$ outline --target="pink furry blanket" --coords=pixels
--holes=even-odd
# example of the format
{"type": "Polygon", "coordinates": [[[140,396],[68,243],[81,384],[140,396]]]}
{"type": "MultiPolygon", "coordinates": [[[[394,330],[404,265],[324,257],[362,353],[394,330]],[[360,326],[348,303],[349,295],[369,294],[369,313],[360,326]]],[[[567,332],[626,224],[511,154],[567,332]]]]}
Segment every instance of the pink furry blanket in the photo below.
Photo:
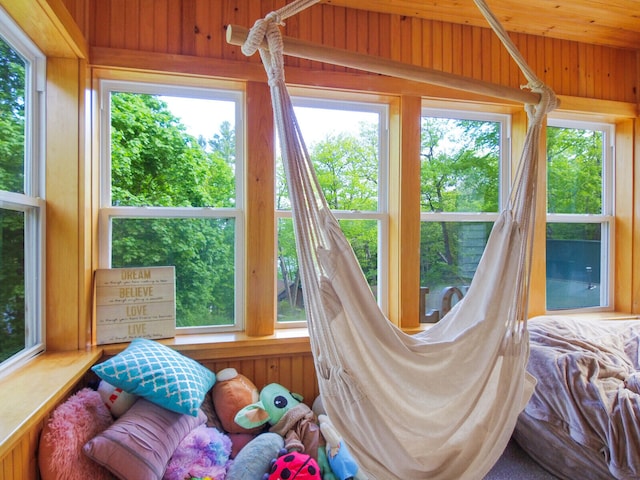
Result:
{"type": "Polygon", "coordinates": [[[100,433],[113,423],[113,418],[102,400],[99,393],[86,387],[70,397],[56,408],[42,431],[39,449],[39,465],[42,480],[57,480],[63,478],[67,480],[110,480],[114,478],[108,471],[83,454],[82,448],[85,443],[96,435],[100,433]]]}

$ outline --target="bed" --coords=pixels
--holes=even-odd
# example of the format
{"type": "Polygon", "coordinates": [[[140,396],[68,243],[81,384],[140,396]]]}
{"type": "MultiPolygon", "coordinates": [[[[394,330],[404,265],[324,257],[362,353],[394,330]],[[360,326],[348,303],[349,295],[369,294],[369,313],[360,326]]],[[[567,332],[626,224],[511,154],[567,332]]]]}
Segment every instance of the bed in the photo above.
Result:
{"type": "Polygon", "coordinates": [[[520,415],[514,433],[514,438],[523,449],[547,470],[562,479],[598,480],[603,479],[640,479],[640,367],[639,362],[640,320],[607,321],[563,316],[541,316],[529,321],[530,343],[531,347],[528,370],[538,381],[534,394],[525,409],[520,415]]]}

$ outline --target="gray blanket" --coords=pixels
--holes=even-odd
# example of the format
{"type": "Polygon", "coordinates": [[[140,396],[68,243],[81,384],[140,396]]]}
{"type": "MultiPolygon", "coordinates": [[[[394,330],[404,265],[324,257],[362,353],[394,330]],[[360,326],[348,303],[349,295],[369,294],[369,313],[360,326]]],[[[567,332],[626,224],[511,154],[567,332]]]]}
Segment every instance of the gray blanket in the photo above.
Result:
{"type": "Polygon", "coordinates": [[[638,356],[640,333],[640,321],[598,321],[556,316],[545,316],[532,319],[529,323],[531,351],[527,370],[539,380],[534,394],[519,419],[514,435],[521,447],[546,468],[560,478],[588,480],[611,479],[640,479],[640,368],[638,356]]]}

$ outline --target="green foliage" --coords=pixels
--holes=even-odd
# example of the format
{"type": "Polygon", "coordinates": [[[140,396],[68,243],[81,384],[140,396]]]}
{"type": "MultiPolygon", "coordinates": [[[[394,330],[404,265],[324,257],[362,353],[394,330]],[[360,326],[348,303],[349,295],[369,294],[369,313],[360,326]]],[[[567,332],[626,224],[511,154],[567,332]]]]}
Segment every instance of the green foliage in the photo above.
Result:
{"type": "Polygon", "coordinates": [[[24,213],[0,209],[0,285],[3,285],[0,289],[0,363],[21,350],[25,347],[25,284],[24,267],[25,263],[24,252],[24,213]]]}
{"type": "Polygon", "coordinates": [[[15,51],[0,38],[0,189],[15,192],[23,192],[24,175],[25,111],[25,62],[15,51]]]}
{"type": "MultiPolygon", "coordinates": [[[[495,122],[460,120],[443,118],[423,117],[421,141],[421,208],[423,212],[497,212],[499,207],[499,169],[500,125],[495,122]]],[[[468,251],[484,246],[487,236],[484,228],[473,236],[468,233],[476,230],[473,225],[456,222],[436,222],[423,225],[421,231],[421,285],[437,288],[449,285],[464,285],[470,282],[477,260],[462,260],[468,251]]]]}
{"type": "MultiPolygon", "coordinates": [[[[228,122],[221,127],[221,131],[211,139],[197,139],[186,132],[186,128],[168,109],[166,103],[152,95],[124,93],[112,94],[111,116],[112,126],[112,199],[114,205],[126,206],[185,207],[233,207],[235,203],[235,135],[228,122]]],[[[112,248],[112,263],[114,267],[175,265],[176,269],[176,309],[178,326],[197,326],[234,323],[235,291],[235,222],[229,218],[155,218],[151,219],[117,219],[113,221],[112,248]]]]}
{"type": "MultiPolygon", "coordinates": [[[[0,363],[25,348],[25,269],[24,246],[24,213],[0,209],[0,286],[0,363]]],[[[25,62],[11,47],[0,38],[0,190],[15,192],[24,192],[25,117],[25,62]]]]}
{"type": "MultiPolygon", "coordinates": [[[[339,211],[376,211],[378,207],[378,173],[379,167],[377,125],[362,122],[357,136],[345,133],[330,134],[320,141],[310,146],[309,150],[322,190],[331,209],[339,211]]],[[[301,311],[291,306],[296,303],[298,268],[292,221],[281,220],[278,226],[279,279],[283,285],[292,285],[288,297],[284,294],[278,309],[280,317],[299,320],[303,318],[301,311]]],[[[378,228],[376,220],[341,220],[340,224],[359,261],[369,285],[375,288],[378,280],[378,228]]],[[[280,164],[278,176],[277,206],[282,209],[291,208],[283,170],[280,164]]]]}
{"type": "MultiPolygon", "coordinates": [[[[578,214],[602,214],[603,136],[602,131],[571,128],[547,127],[547,176],[548,180],[547,197],[547,209],[549,213],[578,214]]],[[[548,223],[547,228],[547,237],[557,240],[565,239],[600,240],[600,224],[566,224],[548,223]]]]}

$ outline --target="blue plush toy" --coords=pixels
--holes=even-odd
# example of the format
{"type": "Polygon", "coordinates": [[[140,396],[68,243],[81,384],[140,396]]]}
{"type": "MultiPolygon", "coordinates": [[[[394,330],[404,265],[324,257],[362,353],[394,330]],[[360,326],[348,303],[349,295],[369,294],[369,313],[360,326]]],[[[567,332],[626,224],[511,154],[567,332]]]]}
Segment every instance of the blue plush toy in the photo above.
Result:
{"type": "Polygon", "coordinates": [[[326,452],[329,464],[334,475],[340,480],[347,480],[357,478],[359,468],[356,462],[351,455],[346,445],[329,419],[327,415],[322,414],[318,416],[320,424],[321,431],[326,442],[326,452]]]}

